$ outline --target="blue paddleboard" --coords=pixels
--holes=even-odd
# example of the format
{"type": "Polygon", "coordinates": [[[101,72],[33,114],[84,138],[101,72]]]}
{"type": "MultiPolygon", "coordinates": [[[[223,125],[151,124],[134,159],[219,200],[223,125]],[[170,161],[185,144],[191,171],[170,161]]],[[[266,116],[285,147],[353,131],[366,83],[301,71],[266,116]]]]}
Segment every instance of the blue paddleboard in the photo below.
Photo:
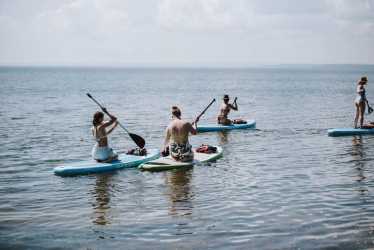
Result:
{"type": "Polygon", "coordinates": [[[361,135],[374,134],[374,129],[364,129],[356,128],[358,129],[352,128],[337,128],[333,129],[329,129],[328,132],[328,136],[344,136],[361,135]]]}
{"type": "Polygon", "coordinates": [[[141,164],[159,158],[160,154],[159,149],[152,149],[148,151],[146,156],[141,156],[122,154],[119,155],[118,159],[110,163],[98,163],[97,161],[93,160],[84,161],[73,163],[67,165],[59,166],[54,168],[54,173],[61,176],[74,175],[84,174],[99,173],[117,170],[121,169],[126,168],[136,167],[141,164]]]}
{"type": "Polygon", "coordinates": [[[198,125],[197,130],[199,132],[205,132],[224,131],[228,130],[245,129],[252,129],[256,128],[256,124],[255,120],[248,120],[246,124],[235,124],[226,126],[218,124],[206,125],[198,125]]]}

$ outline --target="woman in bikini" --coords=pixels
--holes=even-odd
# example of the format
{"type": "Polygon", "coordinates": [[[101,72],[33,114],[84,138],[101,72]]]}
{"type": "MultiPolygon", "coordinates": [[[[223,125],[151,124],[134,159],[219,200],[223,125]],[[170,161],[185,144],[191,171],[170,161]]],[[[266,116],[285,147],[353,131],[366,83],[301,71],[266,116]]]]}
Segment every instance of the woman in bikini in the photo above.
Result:
{"type": "Polygon", "coordinates": [[[360,127],[364,126],[363,125],[364,119],[364,114],[366,106],[367,101],[366,97],[366,93],[365,86],[367,83],[367,77],[363,76],[365,77],[361,77],[360,81],[357,84],[356,90],[357,94],[355,101],[356,111],[356,113],[354,123],[354,128],[357,128],[358,119],[360,118],[360,127]]]}
{"type": "Polygon", "coordinates": [[[96,141],[96,143],[92,151],[92,156],[96,161],[101,162],[110,162],[118,158],[118,154],[114,151],[108,145],[108,140],[107,135],[111,133],[118,124],[116,117],[104,111],[110,117],[110,121],[104,121],[104,113],[99,111],[94,114],[93,118],[93,122],[92,133],[96,141]],[[106,128],[110,128],[107,132],[106,128]]]}

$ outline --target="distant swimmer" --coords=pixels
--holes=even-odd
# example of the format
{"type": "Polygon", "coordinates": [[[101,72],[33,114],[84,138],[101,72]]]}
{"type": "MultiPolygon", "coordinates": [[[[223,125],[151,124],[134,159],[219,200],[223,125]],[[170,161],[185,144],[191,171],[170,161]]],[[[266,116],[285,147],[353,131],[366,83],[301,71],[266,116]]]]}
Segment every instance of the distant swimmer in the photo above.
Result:
{"type": "Polygon", "coordinates": [[[108,140],[107,136],[113,131],[118,124],[116,117],[108,113],[104,107],[104,112],[107,113],[110,118],[110,121],[104,121],[104,113],[99,111],[94,114],[93,118],[93,122],[92,133],[96,141],[96,143],[92,150],[92,156],[96,161],[101,162],[110,162],[118,158],[118,154],[114,151],[108,145],[108,140]],[[109,128],[108,132],[105,128],[109,128]]]}
{"type": "Polygon", "coordinates": [[[163,152],[165,156],[167,151],[169,151],[171,156],[174,160],[184,162],[188,162],[193,160],[194,156],[191,145],[189,143],[189,135],[190,133],[194,135],[197,133],[196,127],[199,119],[198,117],[192,124],[181,119],[181,110],[177,106],[173,106],[171,111],[172,115],[172,120],[166,129],[166,133],[163,152]]]}
{"type": "Polygon", "coordinates": [[[356,91],[357,95],[355,100],[356,112],[354,123],[354,128],[357,128],[358,119],[360,118],[360,127],[364,126],[363,125],[364,119],[364,114],[367,102],[365,86],[367,84],[367,80],[368,81],[366,76],[363,76],[357,84],[356,91]]]}

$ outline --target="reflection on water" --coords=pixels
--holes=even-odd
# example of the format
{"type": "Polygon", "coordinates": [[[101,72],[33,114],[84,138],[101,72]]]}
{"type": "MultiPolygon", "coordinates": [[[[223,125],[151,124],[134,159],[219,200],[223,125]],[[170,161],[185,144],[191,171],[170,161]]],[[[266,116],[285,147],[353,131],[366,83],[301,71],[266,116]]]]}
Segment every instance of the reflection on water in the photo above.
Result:
{"type": "Polygon", "coordinates": [[[364,149],[362,136],[354,136],[352,140],[352,150],[351,154],[353,159],[355,163],[355,167],[359,170],[363,171],[365,164],[365,154],[364,149]]]}
{"type": "MultiPolygon", "coordinates": [[[[5,120],[0,125],[2,145],[0,152],[0,249],[51,249],[64,248],[62,243],[72,249],[338,249],[373,249],[374,187],[374,136],[332,138],[327,136],[325,128],[344,127],[351,121],[351,112],[352,84],[363,71],[374,76],[374,66],[320,67],[313,66],[300,69],[213,69],[116,69],[60,68],[0,69],[0,92],[1,112],[5,120]],[[205,133],[190,139],[195,146],[203,143],[223,146],[225,156],[211,167],[198,166],[188,171],[154,173],[140,172],[136,169],[119,171],[111,176],[94,175],[65,178],[55,176],[51,170],[62,162],[73,162],[89,158],[92,142],[89,132],[91,115],[98,107],[84,96],[89,89],[126,123],[129,129],[147,138],[147,148],[158,148],[164,136],[164,122],[168,117],[168,108],[172,105],[189,105],[184,116],[193,118],[195,110],[201,109],[201,100],[207,96],[220,97],[223,89],[240,98],[250,96],[262,100],[257,103],[243,102],[240,107],[242,114],[255,111],[260,130],[231,131],[224,133],[205,133]],[[39,112],[46,108],[59,112],[39,112]],[[325,108],[336,106],[340,109],[325,108]]],[[[118,131],[111,138],[111,144],[117,148],[133,148],[133,142],[118,131]]],[[[206,121],[215,121],[216,112],[206,113],[206,121]]]]}
{"type": "Polygon", "coordinates": [[[191,200],[193,196],[193,192],[191,190],[190,183],[191,181],[193,168],[189,168],[187,169],[183,169],[176,171],[169,171],[165,173],[165,183],[167,184],[168,190],[167,194],[170,201],[169,214],[175,216],[185,216],[192,215],[192,211],[193,207],[191,200]]]}
{"type": "Polygon", "coordinates": [[[363,141],[362,136],[354,136],[352,140],[352,155],[355,160],[362,160],[364,156],[363,147],[363,141]]]}
{"type": "Polygon", "coordinates": [[[93,219],[93,223],[99,225],[105,225],[110,224],[110,219],[108,216],[108,212],[110,208],[109,202],[110,204],[111,191],[113,184],[111,183],[112,175],[110,174],[98,174],[97,176],[96,174],[96,179],[95,186],[91,193],[94,197],[94,203],[92,204],[94,211],[93,219]]]}
{"type": "Polygon", "coordinates": [[[230,132],[226,131],[221,131],[217,133],[219,140],[220,145],[223,145],[228,143],[228,133],[230,132]]]}
{"type": "MultiPolygon", "coordinates": [[[[354,164],[357,171],[357,182],[361,182],[365,180],[366,179],[365,172],[365,168],[366,160],[365,162],[366,155],[365,153],[363,140],[362,136],[354,136],[352,140],[352,149],[351,154],[354,161],[354,164]]],[[[359,191],[363,195],[368,192],[368,189],[366,185],[364,186],[360,186],[359,191]]]]}

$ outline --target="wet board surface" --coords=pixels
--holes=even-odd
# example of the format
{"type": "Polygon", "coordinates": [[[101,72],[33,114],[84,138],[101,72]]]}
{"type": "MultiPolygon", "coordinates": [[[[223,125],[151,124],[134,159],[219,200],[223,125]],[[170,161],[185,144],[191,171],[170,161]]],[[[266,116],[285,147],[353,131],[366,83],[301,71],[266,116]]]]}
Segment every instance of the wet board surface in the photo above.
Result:
{"type": "Polygon", "coordinates": [[[204,125],[198,125],[197,130],[199,132],[205,132],[224,131],[230,130],[245,129],[255,129],[256,127],[256,121],[254,120],[248,120],[246,124],[235,124],[227,126],[222,125],[218,124],[204,125]]]}
{"type": "Polygon", "coordinates": [[[328,136],[334,136],[332,137],[340,136],[344,136],[359,135],[363,135],[374,134],[374,129],[362,129],[356,128],[358,129],[352,128],[337,128],[333,129],[329,129],[328,132],[328,136]]]}
{"type": "Polygon", "coordinates": [[[119,155],[118,159],[110,163],[99,163],[94,160],[90,160],[78,162],[56,167],[53,170],[56,175],[64,176],[73,175],[85,174],[98,173],[112,171],[121,169],[126,168],[136,167],[141,164],[159,158],[160,154],[159,149],[152,149],[148,151],[146,156],[141,156],[122,154],[119,155]]]}
{"type": "Polygon", "coordinates": [[[221,157],[223,153],[223,149],[218,146],[214,146],[218,149],[216,153],[209,154],[203,153],[197,153],[194,148],[194,161],[190,162],[180,162],[173,160],[170,156],[164,157],[154,160],[148,162],[140,165],[138,168],[142,170],[155,171],[159,171],[175,169],[187,167],[191,167],[197,164],[202,163],[213,161],[221,157]]]}

